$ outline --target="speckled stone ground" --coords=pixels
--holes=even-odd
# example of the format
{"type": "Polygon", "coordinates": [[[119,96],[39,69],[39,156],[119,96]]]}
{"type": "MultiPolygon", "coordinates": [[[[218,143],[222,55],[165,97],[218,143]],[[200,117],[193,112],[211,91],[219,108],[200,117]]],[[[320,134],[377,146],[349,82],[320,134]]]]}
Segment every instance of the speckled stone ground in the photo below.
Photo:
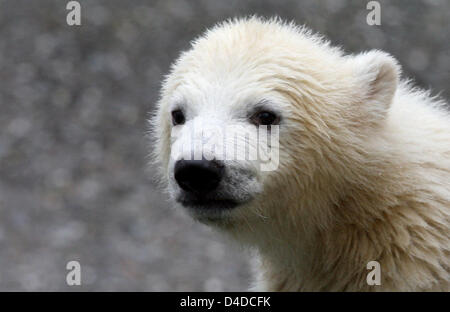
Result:
{"type": "Polygon", "coordinates": [[[153,169],[145,169],[151,147],[145,139],[146,119],[157,98],[161,79],[180,50],[186,49],[191,39],[213,24],[226,18],[256,13],[265,16],[277,15],[303,23],[328,36],[334,44],[342,45],[350,53],[374,48],[387,50],[400,60],[406,73],[421,86],[428,87],[448,98],[450,81],[450,2],[445,0],[411,1],[380,1],[382,9],[382,25],[373,27],[366,25],[366,1],[327,0],[251,1],[188,0],[156,1],[82,0],[82,27],[69,27],[66,23],[66,1],[48,1],[1,0],[0,5],[0,290],[84,290],[161,291],[246,290],[250,281],[249,267],[243,251],[227,243],[218,234],[192,221],[181,212],[171,208],[152,179],[153,169]],[[66,262],[77,259],[82,265],[82,287],[66,286],[66,262]]]}

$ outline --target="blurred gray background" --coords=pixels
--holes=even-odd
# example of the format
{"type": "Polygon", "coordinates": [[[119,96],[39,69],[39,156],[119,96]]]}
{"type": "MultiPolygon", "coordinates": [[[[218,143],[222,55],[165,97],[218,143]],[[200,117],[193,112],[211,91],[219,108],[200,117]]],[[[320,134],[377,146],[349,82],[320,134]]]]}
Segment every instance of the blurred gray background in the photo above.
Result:
{"type": "Polygon", "coordinates": [[[449,99],[450,71],[450,0],[410,1],[381,1],[381,26],[368,26],[366,22],[366,1],[326,0],[255,1],[190,0],[156,1],[82,0],[82,27],[66,25],[66,1],[46,1],[1,0],[0,5],[0,290],[34,290],[163,291],[246,290],[251,276],[245,253],[209,229],[192,221],[181,212],[171,207],[152,179],[154,170],[146,168],[150,146],[145,137],[147,116],[157,100],[161,80],[180,51],[189,47],[189,41],[217,22],[226,18],[257,13],[263,16],[277,15],[303,23],[322,33],[350,53],[375,48],[391,52],[402,64],[406,75],[414,78],[417,84],[449,99]],[[82,286],[70,287],[66,285],[66,262],[78,260],[82,267],[82,286]]]}

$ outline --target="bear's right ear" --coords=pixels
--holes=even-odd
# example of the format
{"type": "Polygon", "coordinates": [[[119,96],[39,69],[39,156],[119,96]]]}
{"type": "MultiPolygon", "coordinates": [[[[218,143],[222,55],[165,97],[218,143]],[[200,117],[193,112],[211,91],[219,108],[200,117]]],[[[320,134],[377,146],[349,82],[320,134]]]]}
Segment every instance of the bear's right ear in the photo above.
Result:
{"type": "Polygon", "coordinates": [[[368,111],[377,115],[381,114],[384,117],[391,104],[396,91],[398,82],[400,75],[400,68],[397,62],[393,57],[386,53],[378,50],[375,50],[359,54],[354,57],[352,61],[354,65],[354,70],[356,74],[357,86],[358,84],[357,92],[362,92],[358,95],[362,100],[368,111]]]}

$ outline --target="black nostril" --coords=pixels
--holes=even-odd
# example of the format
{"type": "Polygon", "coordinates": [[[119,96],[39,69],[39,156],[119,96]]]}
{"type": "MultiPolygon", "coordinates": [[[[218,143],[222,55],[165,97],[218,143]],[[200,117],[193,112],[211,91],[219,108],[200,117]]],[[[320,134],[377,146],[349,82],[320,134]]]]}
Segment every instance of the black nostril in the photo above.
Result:
{"type": "Polygon", "coordinates": [[[186,191],[199,195],[203,195],[217,188],[223,175],[223,166],[214,160],[211,161],[203,159],[204,160],[180,160],[176,162],[174,170],[175,179],[181,188],[186,191]]]}

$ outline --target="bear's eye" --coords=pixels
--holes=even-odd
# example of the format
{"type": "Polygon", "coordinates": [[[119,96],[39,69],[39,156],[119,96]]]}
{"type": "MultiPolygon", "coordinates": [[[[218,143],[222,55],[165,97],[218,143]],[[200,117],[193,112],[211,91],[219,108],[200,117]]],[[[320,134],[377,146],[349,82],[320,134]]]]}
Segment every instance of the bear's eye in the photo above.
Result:
{"type": "Polygon", "coordinates": [[[175,125],[184,124],[185,120],[185,117],[183,111],[179,109],[172,111],[171,116],[172,114],[172,121],[173,125],[175,125]]]}
{"type": "Polygon", "coordinates": [[[275,114],[271,112],[267,111],[260,111],[256,113],[250,118],[252,122],[256,125],[273,125],[278,123],[279,121],[279,117],[275,114]]]}

